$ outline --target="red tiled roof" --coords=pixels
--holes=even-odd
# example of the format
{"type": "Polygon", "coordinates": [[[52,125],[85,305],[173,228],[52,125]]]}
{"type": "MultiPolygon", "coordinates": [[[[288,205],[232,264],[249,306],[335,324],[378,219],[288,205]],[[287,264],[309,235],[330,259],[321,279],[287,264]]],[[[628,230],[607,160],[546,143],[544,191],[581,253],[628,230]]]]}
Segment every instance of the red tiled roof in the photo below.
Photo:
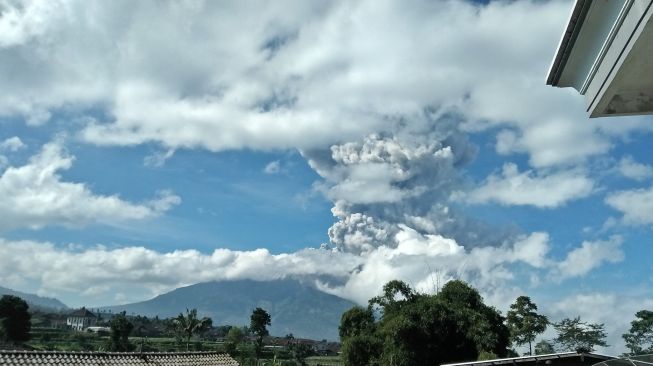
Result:
{"type": "Polygon", "coordinates": [[[0,365],[5,366],[102,366],[239,366],[237,362],[228,355],[214,352],[191,352],[169,353],[121,353],[99,352],[67,352],[45,351],[16,351],[0,350],[0,365]]]}

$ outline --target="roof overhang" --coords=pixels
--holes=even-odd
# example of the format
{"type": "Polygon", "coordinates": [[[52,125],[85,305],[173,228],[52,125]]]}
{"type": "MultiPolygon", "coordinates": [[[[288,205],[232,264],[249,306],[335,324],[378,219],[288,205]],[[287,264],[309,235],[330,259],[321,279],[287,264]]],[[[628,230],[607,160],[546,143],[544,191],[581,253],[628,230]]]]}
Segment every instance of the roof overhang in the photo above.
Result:
{"type": "Polygon", "coordinates": [[[545,363],[549,360],[577,358],[581,358],[591,360],[597,363],[603,361],[614,359],[614,357],[595,353],[562,352],[562,353],[545,354],[541,355],[525,356],[488,360],[467,362],[444,364],[440,366],[484,366],[507,365],[513,365],[521,363],[545,363]]]}
{"type": "Polygon", "coordinates": [[[587,110],[592,117],[623,115],[653,114],[653,74],[651,64],[653,64],[653,0],[576,0],[567,25],[547,77],[547,85],[559,87],[572,87],[585,97],[587,110]]]}

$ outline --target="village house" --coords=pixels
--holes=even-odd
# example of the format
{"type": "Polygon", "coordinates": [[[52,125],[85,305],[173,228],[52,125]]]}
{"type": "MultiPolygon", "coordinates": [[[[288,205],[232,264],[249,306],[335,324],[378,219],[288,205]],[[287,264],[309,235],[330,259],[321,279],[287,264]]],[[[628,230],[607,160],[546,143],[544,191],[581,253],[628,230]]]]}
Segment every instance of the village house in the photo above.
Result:
{"type": "Polygon", "coordinates": [[[71,328],[78,331],[83,331],[88,327],[93,326],[96,324],[98,317],[93,313],[84,307],[73,312],[68,315],[66,321],[66,325],[71,328]]]}

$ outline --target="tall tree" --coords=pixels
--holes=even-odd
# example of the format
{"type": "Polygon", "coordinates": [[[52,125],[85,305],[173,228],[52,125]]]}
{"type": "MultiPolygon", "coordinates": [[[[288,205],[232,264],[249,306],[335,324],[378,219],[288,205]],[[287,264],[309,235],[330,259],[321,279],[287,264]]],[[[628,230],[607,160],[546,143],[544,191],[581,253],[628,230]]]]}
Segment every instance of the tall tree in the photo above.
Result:
{"type": "Polygon", "coordinates": [[[263,308],[257,307],[252,313],[250,319],[250,330],[257,336],[255,347],[255,352],[257,364],[262,353],[263,347],[263,338],[269,334],[267,327],[271,325],[271,317],[263,308]]]}
{"type": "Polygon", "coordinates": [[[628,333],[623,334],[624,339],[630,355],[647,354],[653,353],[653,311],[646,310],[642,310],[635,313],[636,319],[631,322],[631,327],[628,333]]]}
{"type": "Polygon", "coordinates": [[[546,316],[537,313],[537,305],[531,301],[530,297],[524,296],[519,296],[511,306],[507,314],[506,321],[511,335],[511,339],[515,344],[520,345],[528,343],[529,349],[529,355],[533,354],[532,343],[538,334],[543,333],[546,329],[548,324],[548,320],[546,316]]]}
{"type": "Polygon", "coordinates": [[[539,355],[550,354],[555,353],[555,349],[552,343],[546,340],[542,340],[536,344],[534,348],[535,355],[539,355]]]}
{"type": "Polygon", "coordinates": [[[6,342],[21,343],[30,339],[29,334],[31,327],[31,316],[28,311],[29,307],[25,301],[19,297],[10,295],[4,295],[0,300],[0,339],[6,342]]]}
{"type": "Polygon", "coordinates": [[[192,336],[204,333],[212,327],[212,320],[206,317],[199,319],[197,315],[197,309],[193,309],[189,310],[187,308],[185,317],[181,312],[174,320],[174,323],[176,331],[185,338],[186,344],[186,349],[188,352],[189,348],[190,340],[192,336]]]}
{"type": "Polygon", "coordinates": [[[447,283],[437,295],[418,294],[406,284],[399,281],[393,281],[385,286],[382,294],[370,300],[370,307],[379,310],[380,319],[376,322],[369,311],[353,308],[342,316],[340,329],[343,346],[342,352],[345,365],[350,366],[381,365],[404,366],[412,365],[420,366],[475,359],[481,354],[487,355],[494,354],[499,357],[505,357],[509,343],[509,332],[500,313],[495,309],[484,304],[480,294],[464,282],[454,280],[447,283]],[[372,327],[370,321],[374,322],[372,327]]]}
{"type": "Polygon", "coordinates": [[[363,335],[369,335],[373,333],[375,329],[375,321],[373,313],[371,309],[366,309],[359,306],[355,306],[342,314],[339,329],[339,333],[341,340],[354,336],[363,335]]]}
{"type": "Polygon", "coordinates": [[[109,351],[116,352],[127,352],[133,350],[133,345],[129,341],[129,336],[135,326],[126,318],[126,313],[124,311],[114,316],[110,323],[110,333],[108,345],[109,351]]]}
{"type": "MultiPolygon", "coordinates": [[[[370,364],[380,356],[382,345],[376,334],[376,328],[375,319],[371,308],[366,309],[358,306],[356,306],[342,314],[339,329],[339,333],[342,344],[342,358],[347,366],[364,366],[370,364]]],[[[376,298],[369,301],[376,303],[376,298]]]]}
{"type": "Polygon", "coordinates": [[[553,324],[558,334],[554,341],[559,348],[564,351],[592,352],[596,346],[608,347],[605,341],[606,335],[604,328],[604,324],[582,322],[579,316],[573,319],[566,318],[557,323],[553,324]]]}

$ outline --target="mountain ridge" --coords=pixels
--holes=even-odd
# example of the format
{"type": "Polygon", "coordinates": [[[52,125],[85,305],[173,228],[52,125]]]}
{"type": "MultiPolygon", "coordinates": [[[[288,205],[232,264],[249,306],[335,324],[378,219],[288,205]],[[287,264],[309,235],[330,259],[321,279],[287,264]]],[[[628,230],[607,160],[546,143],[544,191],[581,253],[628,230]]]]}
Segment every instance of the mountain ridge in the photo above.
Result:
{"type": "Polygon", "coordinates": [[[26,301],[30,306],[40,307],[45,308],[59,310],[66,309],[70,309],[67,305],[55,298],[45,297],[39,296],[35,294],[27,293],[15,290],[0,286],[0,296],[5,295],[11,295],[19,297],[26,301]]]}
{"type": "Polygon", "coordinates": [[[295,279],[284,279],[268,281],[238,280],[205,282],[178,288],[149,300],[129,304],[101,307],[106,310],[119,311],[149,316],[172,317],[191,308],[196,308],[201,316],[211,316],[214,325],[228,325],[241,326],[249,324],[249,317],[254,308],[261,307],[270,313],[272,320],[270,328],[270,334],[281,336],[291,333],[297,337],[316,339],[338,340],[338,327],[342,313],[356,304],[349,301],[320,291],[312,284],[295,279]]]}

